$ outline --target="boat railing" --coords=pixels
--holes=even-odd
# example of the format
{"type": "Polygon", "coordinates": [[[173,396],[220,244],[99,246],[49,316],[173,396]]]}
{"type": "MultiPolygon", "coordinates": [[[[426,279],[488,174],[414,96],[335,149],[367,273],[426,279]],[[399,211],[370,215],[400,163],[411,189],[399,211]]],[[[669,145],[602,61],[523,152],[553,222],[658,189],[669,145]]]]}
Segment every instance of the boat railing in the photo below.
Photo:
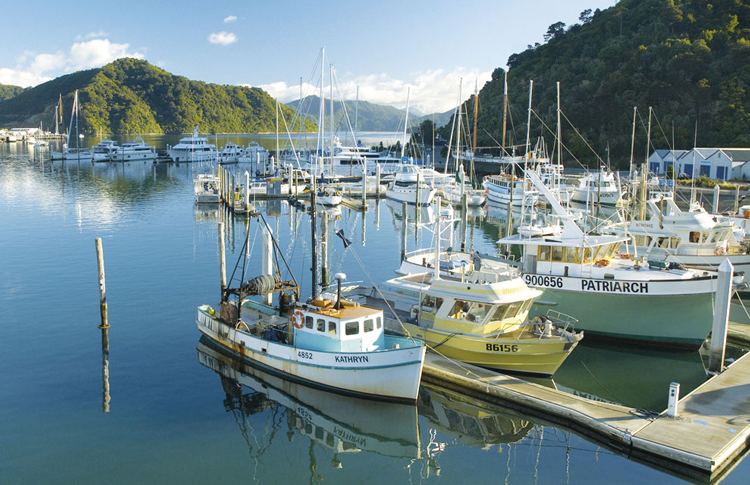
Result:
{"type": "Polygon", "coordinates": [[[565,332],[574,332],[575,326],[578,321],[577,319],[569,315],[555,310],[549,309],[545,314],[546,317],[551,320],[554,325],[565,332]]]}

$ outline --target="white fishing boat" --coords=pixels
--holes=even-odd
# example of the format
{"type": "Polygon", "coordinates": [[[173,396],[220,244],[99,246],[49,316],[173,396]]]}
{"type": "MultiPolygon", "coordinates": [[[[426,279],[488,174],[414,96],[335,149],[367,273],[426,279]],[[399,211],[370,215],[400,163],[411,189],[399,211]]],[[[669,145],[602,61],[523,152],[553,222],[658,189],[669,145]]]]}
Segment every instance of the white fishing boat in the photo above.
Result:
{"type": "Polygon", "coordinates": [[[579,185],[574,188],[570,201],[581,204],[596,205],[615,207],[622,204],[622,193],[616,181],[613,173],[602,167],[599,171],[591,172],[587,174],[579,180],[579,185]]]}
{"type": "Polygon", "coordinates": [[[574,217],[563,208],[534,172],[529,171],[527,175],[560,221],[563,230],[558,234],[537,234],[531,231],[502,238],[497,243],[522,246],[524,281],[530,286],[545,291],[531,312],[538,314],[551,306],[576,316],[580,322],[576,327],[586,332],[588,338],[618,339],[640,344],[696,348],[702,344],[711,330],[713,315],[713,299],[716,288],[716,273],[686,269],[680,265],[620,256],[621,247],[629,238],[624,236],[584,234],[574,221],[574,217]]]}
{"type": "Polygon", "coordinates": [[[156,152],[155,148],[149,145],[140,136],[131,142],[126,142],[119,146],[115,147],[110,156],[111,160],[115,162],[144,161],[154,160],[156,157],[156,152]]]}
{"type": "Polygon", "coordinates": [[[461,205],[465,196],[467,207],[478,207],[484,204],[486,200],[486,190],[474,189],[471,184],[462,179],[463,172],[459,172],[459,177],[451,176],[443,181],[442,185],[437,187],[443,198],[452,204],[457,205],[461,205]]]}
{"type": "Polygon", "coordinates": [[[506,205],[510,204],[514,207],[531,207],[537,203],[537,192],[532,188],[530,183],[520,178],[506,174],[484,176],[483,186],[486,191],[487,200],[506,205]]]}
{"type": "Polygon", "coordinates": [[[111,160],[112,153],[117,149],[117,145],[114,140],[104,139],[92,148],[93,158],[93,162],[107,162],[111,160]]]}
{"type": "Polygon", "coordinates": [[[420,168],[415,165],[407,164],[402,164],[395,173],[393,181],[390,182],[386,190],[386,197],[393,200],[422,206],[431,204],[436,192],[434,188],[425,183],[420,168]]]}
{"type": "Polygon", "coordinates": [[[170,158],[176,163],[185,162],[212,162],[217,160],[217,151],[215,145],[208,143],[208,139],[204,137],[199,137],[197,125],[192,136],[181,138],[178,144],[168,148],[167,152],[170,158]]]}
{"type": "Polygon", "coordinates": [[[220,195],[219,188],[220,180],[218,176],[214,174],[199,174],[194,180],[194,186],[195,202],[201,204],[218,204],[220,201],[220,195]]]}
{"type": "MultiPolygon", "coordinates": [[[[283,281],[277,269],[273,274],[259,276],[223,291],[219,312],[207,305],[199,306],[196,323],[200,331],[220,347],[248,363],[310,386],[342,394],[395,402],[416,402],[425,354],[424,343],[414,339],[385,335],[383,310],[341,300],[340,295],[332,299],[321,294],[304,302],[298,301],[299,292],[296,280],[283,281]],[[278,294],[278,303],[275,307],[271,303],[274,292],[278,294]],[[251,300],[250,296],[262,297],[262,301],[251,300]]],[[[259,213],[266,236],[270,240],[270,231],[259,213]]],[[[337,275],[339,287],[344,275],[337,275]]],[[[247,240],[240,254],[245,255],[247,240]]],[[[273,246],[268,240],[264,247],[273,246]]]]}
{"type": "Polygon", "coordinates": [[[615,234],[628,235],[633,238],[635,248],[629,248],[630,253],[635,256],[643,256],[650,260],[662,260],[668,263],[679,263],[692,268],[716,270],[725,259],[729,259],[737,272],[750,270],[750,256],[747,246],[740,244],[735,237],[734,232],[735,226],[730,220],[718,221],[697,203],[691,204],[690,210],[682,211],[669,193],[660,195],[645,201],[645,218],[608,226],[604,229],[615,234]]]}

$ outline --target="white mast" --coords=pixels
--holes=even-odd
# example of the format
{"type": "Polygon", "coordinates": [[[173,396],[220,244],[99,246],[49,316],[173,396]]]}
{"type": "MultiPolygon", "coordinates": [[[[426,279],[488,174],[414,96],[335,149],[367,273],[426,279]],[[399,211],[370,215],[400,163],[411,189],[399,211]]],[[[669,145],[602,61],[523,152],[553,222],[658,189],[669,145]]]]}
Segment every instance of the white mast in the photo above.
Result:
{"type": "Polygon", "coordinates": [[[359,91],[359,86],[357,86],[356,93],[355,114],[354,135],[354,145],[356,148],[357,144],[357,140],[358,122],[358,113],[359,91]]]}
{"type": "Polygon", "coordinates": [[[460,78],[459,91],[459,102],[457,124],[456,143],[455,148],[456,146],[456,171],[460,163],[460,138],[462,118],[462,78],[460,78]]]}
{"type": "Polygon", "coordinates": [[[333,84],[333,65],[331,64],[329,65],[330,73],[329,71],[330,87],[330,151],[330,165],[331,175],[335,174],[334,173],[334,113],[333,105],[334,107],[333,84]]]}
{"type": "MultiPolygon", "coordinates": [[[[324,76],[325,54],[325,47],[323,47],[321,57],[321,68],[320,91],[320,98],[318,132],[318,138],[316,160],[316,169],[317,167],[319,159],[322,155],[324,140],[324,123],[325,111],[324,88],[324,76]]],[[[314,177],[317,170],[313,170],[313,175],[314,177]]]]}
{"type": "Polygon", "coordinates": [[[407,99],[405,119],[404,124],[403,141],[401,149],[401,158],[403,161],[406,142],[406,135],[408,123],[409,107],[410,87],[407,87],[407,99]]]}

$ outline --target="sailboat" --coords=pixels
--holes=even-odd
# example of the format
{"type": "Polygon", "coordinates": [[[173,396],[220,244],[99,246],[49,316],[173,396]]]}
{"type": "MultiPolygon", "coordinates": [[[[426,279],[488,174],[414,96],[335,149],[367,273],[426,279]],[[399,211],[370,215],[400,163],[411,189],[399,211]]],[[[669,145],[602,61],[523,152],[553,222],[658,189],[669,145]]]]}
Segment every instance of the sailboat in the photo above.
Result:
{"type": "MultiPolygon", "coordinates": [[[[345,275],[336,274],[340,289],[337,295],[315,294],[304,302],[299,301],[299,288],[295,279],[284,281],[279,270],[245,280],[243,264],[240,281],[236,286],[223,289],[218,311],[205,304],[198,308],[196,322],[199,330],[213,342],[242,361],[296,382],[341,394],[392,402],[416,403],[426,348],[421,341],[409,338],[385,335],[383,310],[341,299],[340,288],[345,275]],[[279,293],[277,306],[271,305],[274,293],[279,293]],[[252,300],[251,296],[259,297],[260,301],[252,300]]],[[[266,237],[264,261],[271,261],[272,247],[284,261],[262,215],[256,214],[266,237]]],[[[235,270],[237,274],[247,249],[249,232],[235,270]]],[[[317,271],[313,271],[313,288],[317,288],[317,271]]],[[[310,217],[314,228],[315,218],[310,217]]]]}
{"type": "Polygon", "coordinates": [[[66,139],[66,141],[61,152],[53,151],[51,153],[52,160],[79,161],[93,161],[93,151],[86,149],[82,149],[79,147],[80,139],[78,123],[79,104],[78,99],[78,89],[75,92],[70,125],[66,139]],[[70,136],[72,132],[74,122],[75,122],[76,148],[70,148],[70,136]]]}

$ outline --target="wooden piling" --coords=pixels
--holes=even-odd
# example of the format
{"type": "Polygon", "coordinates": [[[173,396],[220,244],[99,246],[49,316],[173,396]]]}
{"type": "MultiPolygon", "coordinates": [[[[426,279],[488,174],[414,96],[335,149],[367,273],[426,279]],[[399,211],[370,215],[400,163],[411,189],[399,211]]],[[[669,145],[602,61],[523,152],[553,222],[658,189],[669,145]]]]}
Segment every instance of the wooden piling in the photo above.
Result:
{"type": "Polygon", "coordinates": [[[224,223],[219,221],[218,228],[218,239],[220,262],[220,277],[222,297],[222,302],[224,299],[224,291],[227,285],[226,280],[226,263],[225,256],[224,233],[224,223]]]}
{"type": "Polygon", "coordinates": [[[710,356],[708,370],[715,373],[721,373],[724,368],[725,351],[727,335],[729,312],[732,290],[733,264],[726,258],[719,266],[715,304],[715,308],[710,346],[710,356]]]}
{"type": "Polygon", "coordinates": [[[406,258],[407,236],[408,232],[408,214],[407,212],[408,206],[406,202],[402,202],[402,227],[401,250],[401,261],[404,261],[406,258]]]}
{"type": "Polygon", "coordinates": [[[111,398],[110,394],[109,373],[109,351],[108,328],[102,328],[102,387],[102,411],[107,414],[110,410],[110,402],[111,398]]]}
{"type": "Polygon", "coordinates": [[[107,308],[106,294],[105,275],[102,244],[101,238],[96,238],[95,242],[97,255],[100,302],[100,315],[101,323],[99,328],[106,329],[110,327],[108,323],[107,308]]]}

